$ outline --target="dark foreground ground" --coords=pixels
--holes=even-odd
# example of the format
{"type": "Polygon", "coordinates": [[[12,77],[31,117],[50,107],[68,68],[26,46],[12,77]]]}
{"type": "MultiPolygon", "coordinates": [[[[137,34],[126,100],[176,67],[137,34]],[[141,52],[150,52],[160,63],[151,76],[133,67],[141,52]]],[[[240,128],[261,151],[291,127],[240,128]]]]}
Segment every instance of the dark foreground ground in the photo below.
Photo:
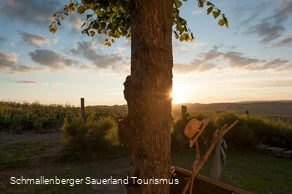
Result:
{"type": "MultiPolygon", "coordinates": [[[[38,178],[41,176],[48,178],[53,178],[56,176],[61,179],[81,179],[86,177],[90,177],[95,179],[102,178],[124,178],[126,173],[128,164],[126,156],[112,156],[100,157],[96,160],[57,162],[56,160],[60,153],[62,146],[60,142],[60,136],[57,132],[48,134],[38,134],[28,133],[20,135],[2,133],[0,137],[0,194],[11,193],[109,193],[126,193],[125,185],[104,185],[84,184],[71,186],[67,185],[13,185],[9,183],[11,177],[38,178]]],[[[227,158],[227,164],[221,176],[220,181],[260,194],[266,193],[279,194],[291,193],[292,185],[292,160],[281,158],[274,158],[264,153],[245,151],[235,151],[229,150],[226,152],[227,158]]],[[[172,163],[177,166],[190,170],[195,156],[193,150],[184,150],[172,152],[172,163]]],[[[210,172],[212,160],[212,155],[199,174],[208,176],[210,172]]]]}

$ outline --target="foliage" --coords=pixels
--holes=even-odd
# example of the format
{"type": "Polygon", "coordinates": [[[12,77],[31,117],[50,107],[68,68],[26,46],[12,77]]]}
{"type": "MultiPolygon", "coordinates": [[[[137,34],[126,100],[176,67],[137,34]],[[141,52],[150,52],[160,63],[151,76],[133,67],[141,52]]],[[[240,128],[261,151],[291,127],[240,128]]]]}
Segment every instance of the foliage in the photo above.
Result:
{"type": "Polygon", "coordinates": [[[201,144],[206,145],[207,148],[210,143],[212,136],[216,129],[220,129],[225,123],[230,125],[232,123],[236,120],[239,120],[239,123],[224,136],[225,140],[227,141],[228,147],[235,148],[250,148],[256,144],[261,143],[268,144],[272,146],[277,146],[281,147],[292,148],[292,127],[290,123],[282,120],[272,120],[260,117],[254,117],[243,115],[238,114],[233,112],[224,112],[220,113],[210,112],[198,112],[200,113],[191,114],[186,121],[181,119],[182,118],[175,119],[172,134],[172,148],[177,148],[188,147],[190,141],[184,136],[183,132],[184,128],[189,120],[193,118],[200,120],[209,117],[211,120],[204,132],[202,134],[199,140],[201,144]]]}
{"type": "MultiPolygon", "coordinates": [[[[215,129],[219,128],[225,123],[230,124],[237,119],[241,122],[237,126],[227,133],[225,137],[228,143],[229,147],[249,147],[257,143],[263,143],[276,146],[292,148],[292,129],[291,124],[280,119],[276,120],[260,117],[241,115],[231,112],[223,112],[219,113],[213,112],[199,112],[195,113],[189,114],[184,121],[180,118],[174,118],[173,127],[171,134],[172,138],[172,148],[181,148],[188,147],[189,143],[188,140],[183,133],[183,130],[187,122],[192,118],[196,118],[200,120],[204,118],[209,117],[211,120],[204,132],[199,139],[199,143],[208,147],[215,129]]],[[[66,106],[56,105],[43,105],[37,102],[31,103],[24,102],[22,103],[0,101],[0,130],[8,130],[19,133],[26,131],[37,131],[51,129],[57,129],[65,125],[65,117],[68,126],[68,130],[74,135],[77,126],[83,127],[79,118],[80,116],[80,108],[67,105],[66,106]]],[[[127,111],[123,109],[112,108],[102,108],[86,107],[85,112],[88,128],[91,122],[91,128],[101,128],[100,124],[95,123],[100,120],[107,120],[108,116],[116,126],[119,119],[123,119],[126,115],[127,111]]],[[[114,137],[116,127],[113,128],[115,129],[110,131],[114,137]]],[[[96,137],[100,133],[94,133],[96,137]]],[[[79,142],[83,139],[80,137],[79,142]]],[[[106,122],[111,123],[108,121],[103,121],[106,122]]]]}
{"type": "Polygon", "coordinates": [[[45,129],[49,129],[56,128],[60,127],[63,123],[65,117],[68,113],[74,109],[74,108],[68,105],[64,106],[58,105],[43,105],[37,102],[29,103],[25,102],[21,103],[0,101],[0,130],[11,130],[16,132],[29,131],[27,130],[39,131],[45,129]]]}
{"type": "MultiPolygon", "coordinates": [[[[9,130],[15,132],[20,133],[24,131],[38,131],[54,129],[59,129],[63,124],[66,117],[71,118],[78,117],[80,114],[80,108],[75,107],[68,105],[63,106],[61,105],[43,105],[37,102],[31,103],[24,102],[22,103],[0,101],[0,130],[9,130]]],[[[117,121],[125,117],[127,111],[123,109],[97,108],[91,108],[85,108],[86,117],[92,117],[88,119],[98,119],[101,117],[105,117],[110,116],[117,121]]]]}
{"type": "MultiPolygon", "coordinates": [[[[78,14],[83,14],[87,11],[86,20],[81,27],[82,29],[83,27],[82,34],[86,34],[89,36],[94,36],[97,34],[105,34],[109,37],[104,41],[104,45],[109,46],[113,43],[115,39],[122,37],[131,38],[131,13],[135,2],[132,0],[109,0],[105,1],[89,0],[84,0],[80,2],[71,0],[68,4],[64,6],[63,11],[60,11],[53,14],[54,20],[49,27],[49,31],[54,34],[57,30],[57,25],[61,26],[61,21],[72,12],[77,10],[78,14]]],[[[181,41],[193,41],[194,37],[192,32],[187,26],[187,21],[181,17],[179,9],[182,5],[182,1],[178,0],[174,0],[173,7],[173,22],[175,38],[181,41]]],[[[215,19],[220,15],[223,17],[218,21],[218,25],[228,27],[228,21],[224,14],[212,3],[208,1],[204,0],[197,0],[199,9],[208,6],[207,13],[208,14],[212,13],[215,19]]],[[[188,0],[182,0],[185,2],[188,0]]]]}
{"type": "Polygon", "coordinates": [[[111,117],[102,117],[95,119],[93,111],[86,119],[85,123],[80,117],[66,118],[65,122],[61,129],[64,136],[63,140],[65,145],[65,149],[68,153],[76,156],[90,153],[91,152],[100,152],[107,151],[116,147],[119,146],[117,135],[117,122],[111,117]]]}

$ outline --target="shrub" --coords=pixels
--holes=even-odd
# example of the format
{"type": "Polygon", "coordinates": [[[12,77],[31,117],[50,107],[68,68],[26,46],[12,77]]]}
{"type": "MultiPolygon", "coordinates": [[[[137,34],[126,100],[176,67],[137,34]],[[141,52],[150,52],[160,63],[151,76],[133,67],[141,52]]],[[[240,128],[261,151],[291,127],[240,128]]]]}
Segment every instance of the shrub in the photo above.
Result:
{"type": "Polygon", "coordinates": [[[224,113],[219,113],[215,122],[215,127],[219,129],[225,124],[231,125],[234,121],[239,120],[239,123],[230,130],[224,137],[224,138],[228,144],[229,147],[238,148],[244,148],[252,146],[255,143],[254,138],[254,132],[252,128],[248,127],[245,116],[242,116],[233,112],[222,112],[224,113]]]}
{"type": "Polygon", "coordinates": [[[178,149],[182,148],[187,147],[188,144],[189,146],[189,141],[187,137],[184,134],[184,129],[187,123],[190,119],[189,118],[185,119],[178,118],[173,121],[173,128],[171,132],[171,147],[174,149],[178,149]]]}
{"type": "Polygon", "coordinates": [[[71,153],[80,154],[86,154],[90,152],[102,152],[119,146],[117,135],[117,123],[113,118],[109,117],[100,117],[99,119],[95,120],[93,116],[89,114],[87,117],[85,122],[78,116],[71,118],[66,118],[64,124],[61,128],[62,133],[63,131],[64,137],[65,149],[71,153]]]}
{"type": "Polygon", "coordinates": [[[215,130],[214,129],[214,120],[215,114],[211,112],[200,112],[198,113],[192,114],[188,114],[186,118],[187,119],[178,118],[174,119],[173,124],[173,129],[171,133],[171,138],[172,136],[171,143],[172,149],[176,149],[187,148],[189,147],[189,140],[184,134],[184,129],[189,120],[193,119],[194,118],[200,120],[202,120],[206,118],[210,118],[211,119],[209,123],[202,134],[201,135],[199,139],[199,143],[203,145],[206,145],[210,143],[211,139],[210,135],[208,134],[213,134],[215,130]]]}
{"type": "Polygon", "coordinates": [[[227,143],[229,148],[249,148],[259,143],[263,143],[268,144],[272,146],[277,146],[281,147],[292,148],[292,128],[291,124],[282,120],[270,120],[265,118],[259,117],[254,117],[243,115],[238,114],[234,112],[223,112],[219,113],[205,112],[199,112],[194,114],[190,114],[186,120],[182,120],[181,118],[176,118],[173,123],[172,138],[172,149],[181,148],[185,148],[189,147],[189,141],[183,133],[183,131],[187,123],[190,119],[195,118],[199,120],[209,117],[211,120],[204,131],[201,135],[199,139],[199,144],[209,146],[211,142],[214,133],[216,129],[220,129],[225,123],[229,125],[233,123],[235,120],[239,120],[239,123],[228,132],[224,137],[227,143]]]}

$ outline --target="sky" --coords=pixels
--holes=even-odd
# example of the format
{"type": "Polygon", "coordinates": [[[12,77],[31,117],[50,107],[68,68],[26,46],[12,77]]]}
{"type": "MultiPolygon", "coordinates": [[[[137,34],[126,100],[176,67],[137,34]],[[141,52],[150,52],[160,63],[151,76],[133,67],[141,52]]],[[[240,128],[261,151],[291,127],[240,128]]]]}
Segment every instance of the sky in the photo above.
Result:
{"type": "MultiPolygon", "coordinates": [[[[211,2],[224,12],[229,22],[229,28],[219,26],[213,16],[206,14],[206,8],[198,8],[196,0],[187,0],[180,9],[181,16],[187,20],[188,26],[194,34],[195,40],[191,42],[179,42],[173,36],[173,58],[174,62],[173,73],[173,103],[204,103],[256,101],[292,100],[292,0],[212,0],[211,2]]],[[[0,100],[22,102],[38,102],[46,104],[65,104],[78,105],[81,97],[85,98],[85,105],[119,105],[126,104],[123,95],[123,86],[126,76],[130,74],[130,39],[122,38],[117,40],[109,47],[103,45],[105,35],[90,37],[81,34],[81,26],[87,14],[72,13],[62,21],[62,25],[54,35],[49,32],[48,27],[52,21],[52,14],[61,10],[70,0],[0,0],[0,100]]]]}

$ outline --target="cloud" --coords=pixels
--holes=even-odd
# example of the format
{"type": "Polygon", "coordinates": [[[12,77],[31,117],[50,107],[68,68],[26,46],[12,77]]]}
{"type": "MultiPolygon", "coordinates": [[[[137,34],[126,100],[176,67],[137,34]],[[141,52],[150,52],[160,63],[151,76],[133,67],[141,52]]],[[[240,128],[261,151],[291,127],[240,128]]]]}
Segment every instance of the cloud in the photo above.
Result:
{"type": "Polygon", "coordinates": [[[277,72],[280,71],[284,71],[292,68],[292,61],[280,59],[280,58],[265,60],[267,59],[260,59],[248,57],[244,56],[242,53],[238,52],[227,52],[220,55],[221,59],[226,61],[227,63],[228,61],[228,67],[239,69],[249,70],[254,71],[261,71],[265,70],[277,72]]]}
{"type": "Polygon", "coordinates": [[[76,31],[80,30],[82,25],[84,22],[81,17],[80,14],[73,13],[72,15],[71,13],[71,16],[69,20],[69,24],[70,28],[74,31],[76,31]]]}
{"type": "Polygon", "coordinates": [[[60,41],[61,37],[59,36],[58,35],[55,39],[54,38],[52,42],[55,44],[56,44],[60,41]]]}
{"type": "Polygon", "coordinates": [[[200,73],[209,71],[216,68],[216,67],[217,66],[212,63],[205,63],[199,60],[193,60],[190,64],[186,65],[182,64],[174,64],[174,71],[175,73],[184,74],[193,73],[195,72],[200,73]]]}
{"type": "Polygon", "coordinates": [[[122,46],[125,47],[127,48],[128,46],[130,49],[131,45],[131,39],[127,38],[129,39],[126,39],[126,43],[122,46]]]}
{"type": "Polygon", "coordinates": [[[17,59],[17,54],[13,53],[5,53],[0,51],[0,72],[7,72],[11,73],[20,72],[27,72],[38,71],[42,69],[40,68],[34,67],[25,65],[20,63],[17,59]]]}
{"type": "Polygon", "coordinates": [[[260,12],[256,12],[254,13],[249,17],[243,21],[242,20],[241,24],[246,25],[248,25],[257,18],[258,18],[258,17],[260,14],[260,12]]]}
{"type": "Polygon", "coordinates": [[[90,70],[90,66],[86,63],[82,63],[79,67],[80,70],[90,70]]]}
{"type": "Polygon", "coordinates": [[[81,62],[74,60],[73,60],[66,58],[66,56],[60,53],[52,51],[53,50],[43,49],[38,49],[33,52],[30,52],[29,55],[31,60],[43,66],[49,67],[53,69],[63,69],[67,67],[70,67],[74,65],[77,65],[81,62]]]}
{"type": "Polygon", "coordinates": [[[119,69],[119,67],[118,66],[128,62],[127,58],[120,55],[114,53],[110,54],[102,54],[100,49],[95,48],[95,42],[93,41],[83,41],[81,42],[77,42],[75,48],[70,49],[70,51],[69,51],[71,54],[81,56],[90,61],[99,69],[119,69]]]}
{"type": "Polygon", "coordinates": [[[263,2],[261,3],[254,5],[256,6],[246,5],[238,7],[233,10],[236,15],[243,15],[248,13],[249,17],[242,21],[241,24],[246,25],[248,25],[257,19],[258,19],[262,12],[267,8],[269,4],[267,2],[263,2]],[[259,11],[260,10],[262,11],[259,11]]]}
{"type": "Polygon", "coordinates": [[[249,57],[245,56],[244,54],[239,52],[231,51],[223,52],[219,51],[216,47],[206,52],[203,52],[196,58],[188,64],[175,64],[174,69],[175,73],[179,73],[184,74],[195,72],[205,72],[218,69],[227,68],[243,70],[250,71],[268,71],[277,72],[284,71],[292,69],[292,61],[282,59],[278,58],[270,59],[261,59],[249,57]],[[218,62],[225,63],[224,67],[220,66],[218,62]]]}
{"type": "Polygon", "coordinates": [[[194,10],[192,13],[192,15],[199,14],[203,13],[203,9],[199,9],[201,10],[194,10]]]}
{"type": "Polygon", "coordinates": [[[246,57],[241,53],[239,52],[230,52],[222,53],[218,52],[218,54],[220,53],[219,57],[220,56],[221,56],[223,60],[228,61],[230,67],[234,67],[243,68],[251,66],[260,62],[258,59],[246,57]]]}
{"type": "Polygon", "coordinates": [[[270,19],[274,19],[276,23],[282,23],[286,21],[289,17],[289,15],[292,15],[292,1],[288,2],[280,2],[280,3],[276,12],[273,16],[270,17],[270,19]]]}
{"type": "Polygon", "coordinates": [[[286,28],[281,25],[277,24],[274,25],[269,22],[265,22],[258,24],[254,26],[250,27],[246,33],[247,34],[256,34],[262,38],[261,42],[263,43],[267,43],[279,37],[284,33],[285,29],[286,28]]]}
{"type": "Polygon", "coordinates": [[[118,54],[123,52],[126,48],[124,47],[118,47],[116,51],[114,53],[118,54]]]}
{"type": "Polygon", "coordinates": [[[8,40],[3,37],[0,36],[0,45],[1,45],[7,42],[8,40]]]}
{"type": "Polygon", "coordinates": [[[292,85],[292,80],[290,79],[288,80],[270,80],[258,82],[254,82],[247,85],[246,87],[250,87],[267,88],[271,88],[278,87],[276,88],[283,87],[290,87],[291,89],[292,85]]]}
{"type": "Polygon", "coordinates": [[[261,38],[261,43],[268,43],[280,37],[284,34],[287,25],[285,23],[287,19],[291,17],[292,13],[292,1],[288,2],[277,1],[276,3],[274,0],[274,3],[270,3],[264,2],[257,5],[250,9],[251,6],[241,7],[236,14],[243,15],[243,11],[250,13],[248,18],[240,23],[247,25],[247,30],[243,34],[255,34],[261,38]],[[267,6],[275,10],[267,10],[270,13],[268,17],[267,14],[264,15],[260,13],[266,12],[267,6]],[[255,21],[260,21],[252,25],[250,23],[255,21]],[[261,14],[262,18],[259,20],[256,19],[260,17],[261,14]],[[275,8],[274,8],[275,4],[279,5],[275,8]]]}
{"type": "Polygon", "coordinates": [[[29,85],[43,85],[48,86],[46,85],[53,86],[61,86],[65,85],[64,83],[54,82],[42,82],[38,81],[26,80],[21,80],[17,81],[12,81],[12,83],[20,84],[29,85]]]}
{"type": "Polygon", "coordinates": [[[292,79],[279,79],[275,80],[261,80],[246,82],[239,82],[234,81],[230,83],[226,83],[222,84],[221,83],[217,84],[216,83],[214,84],[218,87],[231,88],[239,88],[237,87],[244,88],[291,88],[292,86],[292,79]]]}
{"type": "Polygon", "coordinates": [[[58,0],[31,0],[27,1],[21,0],[0,0],[0,15],[4,15],[12,21],[20,21],[26,24],[34,24],[43,26],[47,26],[53,19],[52,14],[61,9],[62,9],[62,6],[58,0]]]}
{"type": "Polygon", "coordinates": [[[206,45],[206,43],[199,43],[195,42],[189,43],[184,43],[182,44],[175,41],[173,41],[173,51],[176,52],[182,53],[186,52],[190,52],[190,51],[194,50],[200,46],[206,45]]]}
{"type": "Polygon", "coordinates": [[[0,66],[7,67],[12,65],[18,63],[17,59],[17,55],[14,53],[4,53],[0,51],[0,66]]]}
{"type": "Polygon", "coordinates": [[[39,82],[37,81],[31,81],[23,80],[19,80],[21,81],[17,81],[14,83],[23,84],[39,84],[39,82]]]}
{"type": "Polygon", "coordinates": [[[273,45],[274,46],[278,47],[282,47],[286,46],[288,47],[292,47],[292,34],[291,34],[289,35],[288,35],[284,37],[281,38],[278,42],[273,45]]]}
{"type": "Polygon", "coordinates": [[[50,46],[50,41],[48,39],[43,36],[38,35],[34,34],[27,33],[25,32],[19,31],[19,35],[21,36],[22,40],[26,42],[27,44],[32,45],[34,46],[39,47],[43,44],[48,44],[46,45],[50,46]]]}

